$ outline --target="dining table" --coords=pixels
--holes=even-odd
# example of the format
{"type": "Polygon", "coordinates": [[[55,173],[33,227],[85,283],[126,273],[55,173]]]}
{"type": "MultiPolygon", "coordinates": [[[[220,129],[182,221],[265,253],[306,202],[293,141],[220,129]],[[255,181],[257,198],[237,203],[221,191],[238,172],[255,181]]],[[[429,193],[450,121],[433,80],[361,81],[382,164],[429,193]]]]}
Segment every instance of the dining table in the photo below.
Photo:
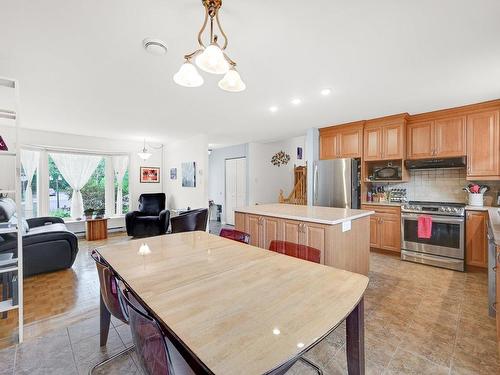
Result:
{"type": "MultiPolygon", "coordinates": [[[[115,275],[144,307],[160,324],[166,336],[196,374],[283,374],[309,350],[322,341],[344,321],[346,321],[346,344],[348,374],[364,374],[364,319],[363,296],[368,285],[368,278],[363,275],[295,258],[200,231],[129,240],[96,249],[115,275]]],[[[107,338],[110,317],[101,297],[101,338],[107,338]]]]}

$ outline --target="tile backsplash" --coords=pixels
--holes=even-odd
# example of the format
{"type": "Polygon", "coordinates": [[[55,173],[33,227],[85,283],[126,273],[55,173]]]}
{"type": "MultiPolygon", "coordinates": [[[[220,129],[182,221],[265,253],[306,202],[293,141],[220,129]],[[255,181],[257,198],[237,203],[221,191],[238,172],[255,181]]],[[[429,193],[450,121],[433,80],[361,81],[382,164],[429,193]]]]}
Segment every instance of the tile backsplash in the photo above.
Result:
{"type": "MultiPolygon", "coordinates": [[[[373,184],[376,186],[384,186],[386,190],[392,189],[403,188],[407,189],[407,196],[408,200],[412,200],[467,203],[468,195],[462,188],[472,182],[466,180],[466,171],[463,167],[453,169],[410,170],[410,182],[395,184],[373,184]]],[[[485,195],[485,205],[496,205],[496,198],[497,194],[500,190],[500,181],[474,181],[480,184],[487,185],[491,188],[485,195]]]]}

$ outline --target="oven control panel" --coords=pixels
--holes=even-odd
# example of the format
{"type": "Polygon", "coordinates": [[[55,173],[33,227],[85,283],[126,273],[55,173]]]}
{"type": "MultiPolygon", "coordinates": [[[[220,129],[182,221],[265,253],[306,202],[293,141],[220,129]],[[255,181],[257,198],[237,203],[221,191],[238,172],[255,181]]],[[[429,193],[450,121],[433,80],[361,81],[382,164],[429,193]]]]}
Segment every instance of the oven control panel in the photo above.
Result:
{"type": "Polygon", "coordinates": [[[410,202],[402,206],[402,210],[405,212],[442,215],[451,216],[464,216],[465,212],[465,205],[449,205],[427,204],[418,204],[410,202]]]}

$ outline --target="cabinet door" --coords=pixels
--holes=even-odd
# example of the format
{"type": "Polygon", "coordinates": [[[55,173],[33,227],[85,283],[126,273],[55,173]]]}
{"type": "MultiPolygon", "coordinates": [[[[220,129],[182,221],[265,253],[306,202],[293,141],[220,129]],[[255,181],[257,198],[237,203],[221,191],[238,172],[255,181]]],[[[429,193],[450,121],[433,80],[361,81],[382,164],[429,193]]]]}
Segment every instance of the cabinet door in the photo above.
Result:
{"type": "Polygon", "coordinates": [[[500,344],[500,313],[499,309],[500,305],[500,246],[496,248],[496,303],[495,308],[497,312],[496,313],[497,338],[497,342],[499,342],[500,344]]]}
{"type": "Polygon", "coordinates": [[[317,249],[321,251],[321,263],[325,262],[324,261],[324,257],[326,237],[326,230],[325,226],[317,224],[311,223],[304,223],[303,244],[317,249]]]}
{"type": "Polygon", "coordinates": [[[290,220],[285,219],[283,220],[282,221],[282,236],[283,240],[289,242],[297,244],[301,243],[301,222],[290,220]]]}
{"type": "Polygon", "coordinates": [[[236,230],[245,232],[246,231],[245,222],[246,218],[246,214],[238,212],[236,212],[235,215],[235,228],[236,230]]]}
{"type": "Polygon", "coordinates": [[[488,263],[487,254],[488,249],[487,230],[487,212],[480,212],[468,211],[466,218],[466,264],[469,265],[486,268],[488,263]]]}
{"type": "Polygon", "coordinates": [[[375,127],[373,128],[366,128],[364,132],[364,161],[376,160],[380,160],[382,157],[382,127],[375,127]]]}
{"type": "Polygon", "coordinates": [[[338,137],[339,157],[344,158],[357,158],[361,157],[362,153],[362,136],[363,138],[362,128],[354,128],[350,130],[344,130],[339,133],[338,137]]]}
{"type": "Polygon", "coordinates": [[[499,148],[500,144],[499,139],[499,111],[488,111],[467,116],[467,150],[468,176],[499,176],[499,148]]]}
{"type": "Polygon", "coordinates": [[[458,117],[445,119],[435,120],[434,124],[435,132],[435,140],[434,155],[440,157],[447,157],[466,156],[466,119],[463,115],[462,117],[458,117]]]}
{"type": "Polygon", "coordinates": [[[332,159],[338,157],[338,133],[330,133],[328,134],[322,134],[320,137],[320,159],[324,160],[325,159],[332,159]]]}
{"type": "Polygon", "coordinates": [[[429,158],[433,157],[434,143],[434,121],[427,121],[425,122],[409,124],[407,127],[407,159],[414,159],[429,158]]]}
{"type": "Polygon", "coordinates": [[[260,246],[265,249],[269,249],[271,241],[279,239],[279,231],[280,219],[273,217],[263,217],[262,221],[262,225],[263,233],[262,238],[263,240],[260,246]]]}
{"type": "Polygon", "coordinates": [[[373,216],[370,216],[370,247],[375,248],[380,248],[379,224],[379,217],[375,215],[371,215],[373,216]]]}
{"type": "Polygon", "coordinates": [[[400,238],[400,221],[398,216],[392,215],[381,215],[380,220],[380,248],[386,250],[400,252],[401,247],[400,238]]]}
{"type": "Polygon", "coordinates": [[[250,245],[256,246],[260,246],[261,242],[261,217],[257,215],[247,214],[246,215],[246,221],[245,225],[246,231],[250,236],[250,245]]]}
{"type": "Polygon", "coordinates": [[[404,128],[402,124],[394,124],[392,125],[385,125],[382,129],[382,159],[386,160],[403,159],[404,157],[404,128]]]}

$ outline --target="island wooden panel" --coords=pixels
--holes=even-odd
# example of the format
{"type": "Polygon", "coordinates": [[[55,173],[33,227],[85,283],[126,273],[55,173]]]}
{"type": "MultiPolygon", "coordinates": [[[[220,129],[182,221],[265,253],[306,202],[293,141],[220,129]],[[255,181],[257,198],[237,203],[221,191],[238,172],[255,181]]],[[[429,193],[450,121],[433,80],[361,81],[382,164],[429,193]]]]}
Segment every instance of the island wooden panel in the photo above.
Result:
{"type": "Polygon", "coordinates": [[[345,271],[320,265],[240,243],[203,232],[187,232],[124,242],[97,250],[130,288],[156,315],[169,333],[175,335],[176,345],[181,345],[207,368],[199,373],[233,374],[244,368],[244,374],[264,374],[296,358],[309,349],[347,318],[348,358],[350,373],[363,373],[363,369],[352,367],[354,363],[363,364],[363,351],[362,298],[368,283],[368,277],[345,271]],[[145,256],[137,251],[144,241],[152,251],[145,256]],[[352,313],[361,318],[359,329],[353,329],[352,313]],[[359,350],[353,349],[353,341],[358,340],[359,350]]]}
{"type": "Polygon", "coordinates": [[[280,218],[264,215],[259,215],[236,212],[236,216],[241,218],[236,220],[237,224],[236,229],[251,234],[250,243],[261,248],[268,249],[271,238],[314,247],[321,251],[321,263],[330,266],[367,275],[369,270],[370,224],[369,216],[362,217],[351,221],[351,229],[342,233],[342,224],[329,225],[303,221],[280,218]]]}

